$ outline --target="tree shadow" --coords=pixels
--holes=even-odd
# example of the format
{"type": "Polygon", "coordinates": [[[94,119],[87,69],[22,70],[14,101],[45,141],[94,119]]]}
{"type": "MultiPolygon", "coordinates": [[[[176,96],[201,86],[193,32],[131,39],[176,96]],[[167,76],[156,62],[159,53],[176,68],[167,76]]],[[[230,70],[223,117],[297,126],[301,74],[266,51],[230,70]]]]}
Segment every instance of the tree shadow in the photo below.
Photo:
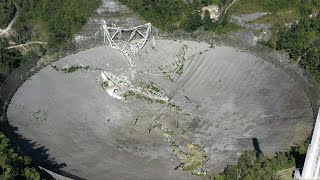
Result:
{"type": "Polygon", "coordinates": [[[291,155],[294,157],[296,165],[296,169],[297,168],[302,171],[304,164],[306,156],[307,150],[308,152],[309,145],[311,142],[311,137],[309,138],[305,141],[303,145],[294,147],[293,146],[290,152],[290,156],[291,155]]]}
{"type": "Polygon", "coordinates": [[[252,138],[252,141],[254,149],[256,152],[256,157],[258,157],[263,154],[259,144],[259,142],[257,138],[252,138]]]}
{"type": "Polygon", "coordinates": [[[292,151],[291,155],[295,158],[296,166],[297,169],[302,170],[304,165],[305,157],[306,159],[306,154],[300,154],[300,153],[296,151],[292,151]]]}
{"type": "Polygon", "coordinates": [[[11,143],[11,145],[15,148],[17,148],[22,155],[31,157],[32,158],[32,162],[34,165],[43,167],[55,173],[59,174],[63,176],[77,180],[84,180],[84,179],[66,172],[61,169],[67,166],[67,164],[63,163],[58,163],[55,158],[50,157],[48,150],[45,146],[42,146],[31,140],[26,138],[19,134],[18,133],[18,128],[13,126],[6,122],[7,123],[1,123],[0,130],[4,133],[6,137],[10,139],[11,143]]]}

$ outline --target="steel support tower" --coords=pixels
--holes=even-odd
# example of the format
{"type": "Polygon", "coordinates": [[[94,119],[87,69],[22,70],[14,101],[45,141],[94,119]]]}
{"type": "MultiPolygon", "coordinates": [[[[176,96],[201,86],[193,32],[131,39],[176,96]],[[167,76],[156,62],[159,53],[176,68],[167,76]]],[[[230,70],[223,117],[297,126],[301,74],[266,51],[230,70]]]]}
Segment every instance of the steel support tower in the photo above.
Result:
{"type": "Polygon", "coordinates": [[[298,180],[315,180],[320,179],[319,177],[320,165],[320,111],[319,109],[318,115],[314,129],[314,131],[312,137],[311,144],[309,145],[305,161],[302,173],[300,175],[299,171],[296,170],[295,175],[295,179],[298,180]]]}

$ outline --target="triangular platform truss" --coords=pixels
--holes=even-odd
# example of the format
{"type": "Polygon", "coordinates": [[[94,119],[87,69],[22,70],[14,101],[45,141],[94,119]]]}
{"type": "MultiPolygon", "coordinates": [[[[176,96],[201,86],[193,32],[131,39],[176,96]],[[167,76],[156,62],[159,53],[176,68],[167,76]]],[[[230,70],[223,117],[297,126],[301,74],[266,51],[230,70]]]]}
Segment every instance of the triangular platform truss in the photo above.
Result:
{"type": "Polygon", "coordinates": [[[130,65],[133,66],[133,62],[131,60],[134,55],[143,48],[143,47],[146,43],[151,31],[152,27],[151,23],[148,23],[143,25],[127,29],[126,28],[122,28],[108,27],[105,25],[103,25],[104,33],[104,41],[106,44],[106,39],[108,39],[109,43],[112,47],[116,49],[129,59],[130,65]]]}

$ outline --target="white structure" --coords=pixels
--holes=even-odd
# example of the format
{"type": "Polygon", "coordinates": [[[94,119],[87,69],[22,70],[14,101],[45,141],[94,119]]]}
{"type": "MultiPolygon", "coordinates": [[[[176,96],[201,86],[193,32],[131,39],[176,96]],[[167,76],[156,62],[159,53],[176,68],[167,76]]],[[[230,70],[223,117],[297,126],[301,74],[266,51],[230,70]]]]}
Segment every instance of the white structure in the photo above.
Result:
{"type": "Polygon", "coordinates": [[[295,179],[300,180],[315,180],[320,179],[319,177],[320,163],[320,109],[318,115],[316,122],[314,129],[314,130],[311,143],[309,146],[304,165],[303,170],[301,175],[300,176],[299,171],[296,171],[295,175],[295,179]]]}
{"type": "Polygon", "coordinates": [[[68,178],[53,172],[40,166],[38,166],[40,169],[45,171],[52,176],[53,179],[58,180],[72,180],[74,179],[68,178]]]}
{"type": "Polygon", "coordinates": [[[203,20],[205,12],[205,11],[209,11],[210,15],[210,17],[213,21],[217,21],[219,18],[220,14],[219,10],[219,6],[215,5],[209,5],[211,6],[206,6],[202,7],[201,12],[201,16],[203,20]]]}
{"type": "Polygon", "coordinates": [[[102,73],[101,71],[101,77],[103,81],[103,82],[107,82],[108,87],[104,87],[107,93],[112,97],[116,99],[121,100],[125,99],[122,95],[130,91],[141,96],[145,97],[149,99],[156,100],[167,102],[169,101],[169,97],[166,96],[164,91],[163,90],[157,91],[155,91],[149,88],[143,87],[137,86],[139,87],[134,87],[127,77],[123,76],[116,76],[109,72],[107,72],[103,71],[102,73]]]}
{"type": "Polygon", "coordinates": [[[129,60],[130,65],[133,66],[133,61],[132,63],[131,59],[138,51],[142,49],[146,42],[149,37],[152,27],[151,23],[147,23],[147,24],[127,29],[123,28],[107,27],[106,23],[103,25],[104,33],[104,42],[106,42],[106,38],[107,38],[110,45],[114,48],[121,52],[124,56],[126,56],[129,60]]]}

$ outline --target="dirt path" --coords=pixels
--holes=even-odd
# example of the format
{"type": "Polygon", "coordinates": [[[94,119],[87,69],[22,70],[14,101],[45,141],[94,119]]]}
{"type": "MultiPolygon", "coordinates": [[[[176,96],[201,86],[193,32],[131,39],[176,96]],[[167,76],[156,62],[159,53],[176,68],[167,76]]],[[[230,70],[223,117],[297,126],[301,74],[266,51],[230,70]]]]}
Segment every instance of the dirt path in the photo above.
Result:
{"type": "Polygon", "coordinates": [[[15,16],[9,24],[5,29],[0,29],[0,37],[4,36],[7,37],[10,33],[12,29],[12,27],[16,21],[19,15],[18,7],[14,1],[12,1],[14,4],[16,8],[16,11],[15,16]]]}
{"type": "Polygon", "coordinates": [[[13,46],[8,47],[7,49],[12,49],[22,47],[33,44],[38,44],[47,45],[47,42],[37,41],[30,41],[24,44],[21,44],[13,46]]]}
{"type": "Polygon", "coordinates": [[[225,9],[224,13],[226,14],[228,9],[238,0],[233,0],[233,2],[225,9]]]}

